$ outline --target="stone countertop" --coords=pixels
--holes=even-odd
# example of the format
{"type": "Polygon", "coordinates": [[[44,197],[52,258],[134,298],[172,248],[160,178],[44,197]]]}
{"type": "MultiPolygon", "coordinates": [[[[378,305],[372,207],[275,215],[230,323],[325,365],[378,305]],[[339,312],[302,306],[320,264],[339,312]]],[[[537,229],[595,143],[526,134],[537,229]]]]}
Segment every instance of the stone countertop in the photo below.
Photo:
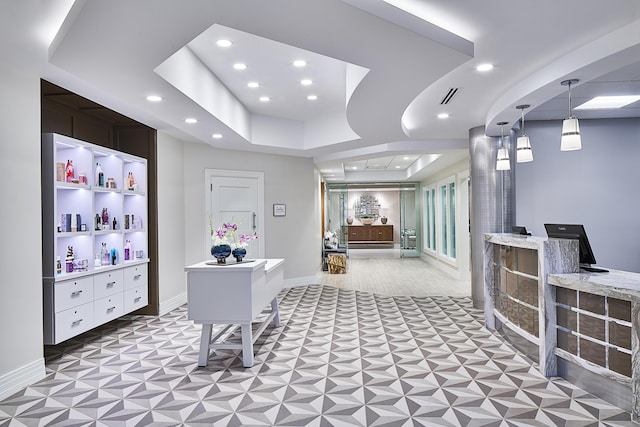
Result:
{"type": "Polygon", "coordinates": [[[610,269],[608,273],[601,273],[585,272],[562,274],[548,274],[548,283],[554,285],[598,295],[602,295],[627,300],[636,300],[640,301],[640,273],[622,271],[610,269]]]}

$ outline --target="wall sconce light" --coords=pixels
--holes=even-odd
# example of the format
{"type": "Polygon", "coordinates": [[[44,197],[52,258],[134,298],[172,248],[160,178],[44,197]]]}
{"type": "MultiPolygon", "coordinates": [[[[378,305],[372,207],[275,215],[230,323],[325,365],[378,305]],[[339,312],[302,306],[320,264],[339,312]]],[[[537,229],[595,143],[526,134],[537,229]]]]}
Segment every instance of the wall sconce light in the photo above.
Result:
{"type": "Polygon", "coordinates": [[[504,125],[509,123],[507,122],[498,122],[497,125],[501,126],[501,131],[500,148],[498,148],[496,170],[510,170],[510,165],[508,149],[504,147],[504,125]]]}
{"type": "Polygon", "coordinates": [[[571,95],[571,85],[580,81],[576,79],[561,81],[561,85],[568,86],[569,96],[569,117],[563,121],[561,143],[561,151],[569,151],[581,149],[581,139],[578,119],[572,114],[571,95]]]}
{"type": "Polygon", "coordinates": [[[517,140],[516,161],[519,163],[533,161],[533,156],[529,138],[526,134],[525,129],[525,125],[524,110],[531,106],[527,104],[526,104],[516,106],[516,108],[521,110],[521,116],[522,136],[518,137],[517,140]]]}

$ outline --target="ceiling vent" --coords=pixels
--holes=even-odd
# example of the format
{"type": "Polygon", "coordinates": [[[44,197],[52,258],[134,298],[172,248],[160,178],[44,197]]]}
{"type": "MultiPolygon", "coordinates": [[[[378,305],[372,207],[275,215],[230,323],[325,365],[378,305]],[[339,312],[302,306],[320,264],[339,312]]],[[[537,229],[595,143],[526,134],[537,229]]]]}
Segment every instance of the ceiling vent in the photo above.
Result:
{"type": "Polygon", "coordinates": [[[448,104],[455,95],[457,92],[459,88],[450,88],[448,92],[443,98],[441,102],[441,105],[445,105],[448,104]]]}

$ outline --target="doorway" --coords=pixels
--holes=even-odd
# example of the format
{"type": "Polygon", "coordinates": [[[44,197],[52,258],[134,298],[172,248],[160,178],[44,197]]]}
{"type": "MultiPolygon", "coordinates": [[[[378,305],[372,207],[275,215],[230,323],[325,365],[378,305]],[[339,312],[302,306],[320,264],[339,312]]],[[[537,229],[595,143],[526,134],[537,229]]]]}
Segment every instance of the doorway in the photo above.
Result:
{"type": "Polygon", "coordinates": [[[417,183],[355,184],[326,184],[325,199],[325,231],[337,236],[339,245],[346,247],[349,258],[392,258],[419,257],[419,205],[417,183]]]}
{"type": "MultiPolygon", "coordinates": [[[[263,230],[264,216],[264,174],[259,172],[234,171],[207,169],[205,173],[205,178],[207,219],[206,229],[213,232],[224,223],[232,223],[237,225],[239,234],[251,234],[255,233],[259,236],[264,236],[263,230]]],[[[250,240],[247,249],[247,258],[264,258],[265,248],[264,239],[250,240]]],[[[212,242],[208,241],[205,254],[209,254],[212,242]]]]}

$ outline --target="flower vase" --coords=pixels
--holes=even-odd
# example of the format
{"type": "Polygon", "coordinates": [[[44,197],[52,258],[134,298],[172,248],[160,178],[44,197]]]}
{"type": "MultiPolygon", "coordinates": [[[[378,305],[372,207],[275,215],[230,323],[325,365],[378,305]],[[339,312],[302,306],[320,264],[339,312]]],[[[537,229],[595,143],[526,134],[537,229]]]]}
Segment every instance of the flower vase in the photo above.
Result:
{"type": "Polygon", "coordinates": [[[216,260],[220,264],[226,264],[226,258],[230,256],[232,251],[230,246],[226,244],[221,245],[216,245],[211,248],[211,253],[216,260]]]}
{"type": "Polygon", "coordinates": [[[235,258],[238,263],[241,262],[242,262],[242,260],[246,255],[246,249],[242,248],[235,248],[232,252],[232,254],[235,258]]]}

